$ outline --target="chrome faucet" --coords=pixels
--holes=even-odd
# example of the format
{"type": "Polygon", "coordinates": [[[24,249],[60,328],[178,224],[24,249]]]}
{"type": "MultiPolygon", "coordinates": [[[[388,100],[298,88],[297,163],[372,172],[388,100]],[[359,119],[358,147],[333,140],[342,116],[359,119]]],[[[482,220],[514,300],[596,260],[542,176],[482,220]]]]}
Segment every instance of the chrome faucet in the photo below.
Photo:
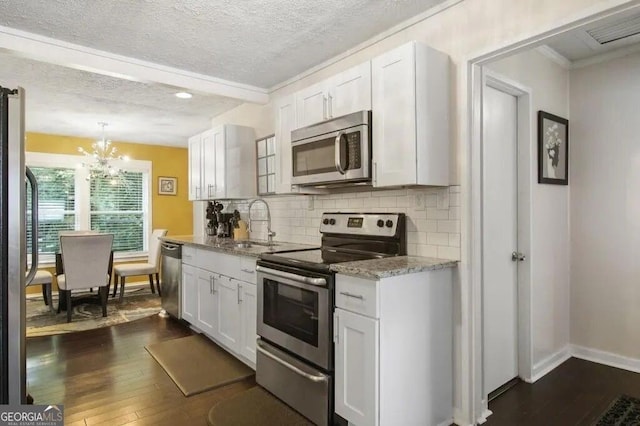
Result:
{"type": "Polygon", "coordinates": [[[252,222],[251,215],[251,208],[255,202],[261,202],[265,205],[267,213],[267,220],[262,219],[254,220],[257,221],[267,221],[267,236],[268,244],[271,245],[273,244],[273,238],[276,234],[271,228],[271,219],[269,207],[267,203],[263,199],[259,198],[251,201],[248,206],[248,216],[249,220],[248,227],[249,232],[251,232],[251,226],[252,222]]]}

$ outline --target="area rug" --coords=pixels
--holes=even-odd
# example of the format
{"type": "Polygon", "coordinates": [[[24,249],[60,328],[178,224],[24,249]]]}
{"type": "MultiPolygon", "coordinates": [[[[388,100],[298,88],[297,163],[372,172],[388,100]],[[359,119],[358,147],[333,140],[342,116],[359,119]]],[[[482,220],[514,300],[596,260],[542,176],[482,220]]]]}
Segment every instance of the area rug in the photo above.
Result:
{"type": "MultiPolygon", "coordinates": [[[[148,287],[126,291],[123,303],[119,303],[117,298],[109,298],[107,306],[107,317],[102,317],[101,305],[95,304],[82,304],[73,307],[72,322],[67,323],[66,311],[59,313],[54,313],[50,311],[48,306],[43,303],[43,297],[27,298],[26,305],[26,337],[33,337],[47,335],[62,334],[110,326],[131,321],[156,314],[161,310],[161,298],[156,294],[152,294],[148,287]]],[[[54,295],[54,306],[58,306],[58,300],[54,295]]]]}
{"type": "Polygon", "coordinates": [[[625,395],[621,395],[613,401],[608,408],[593,425],[596,426],[640,426],[640,399],[625,395]]]}
{"type": "Polygon", "coordinates": [[[186,397],[245,379],[253,375],[254,371],[208,339],[199,335],[190,336],[156,343],[146,346],[147,351],[151,354],[183,393],[186,397]]]}
{"type": "Polygon", "coordinates": [[[260,386],[256,386],[231,398],[220,402],[213,406],[208,415],[208,426],[257,426],[261,425],[268,426],[272,425],[285,426],[313,426],[313,424],[260,386]]]}

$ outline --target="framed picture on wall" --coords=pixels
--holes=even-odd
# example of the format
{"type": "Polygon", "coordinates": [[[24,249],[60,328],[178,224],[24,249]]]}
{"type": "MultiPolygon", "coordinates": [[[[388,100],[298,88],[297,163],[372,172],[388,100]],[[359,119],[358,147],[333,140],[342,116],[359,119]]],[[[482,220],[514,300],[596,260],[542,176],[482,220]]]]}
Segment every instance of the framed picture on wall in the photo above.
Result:
{"type": "Polygon", "coordinates": [[[162,176],[158,178],[158,195],[177,195],[177,178],[173,177],[162,177],[162,176]]]}
{"type": "Polygon", "coordinates": [[[568,185],[568,120],[544,111],[538,111],[538,183],[554,184],[561,185],[568,185]]]}

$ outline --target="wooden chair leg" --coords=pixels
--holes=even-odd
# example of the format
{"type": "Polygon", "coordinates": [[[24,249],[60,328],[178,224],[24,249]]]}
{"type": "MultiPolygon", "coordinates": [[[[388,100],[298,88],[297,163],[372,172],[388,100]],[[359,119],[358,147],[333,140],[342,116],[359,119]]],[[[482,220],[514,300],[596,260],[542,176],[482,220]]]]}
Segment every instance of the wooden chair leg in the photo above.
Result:
{"type": "Polygon", "coordinates": [[[49,300],[47,296],[47,293],[46,288],[47,284],[43,284],[41,285],[42,289],[43,298],[45,305],[49,305],[49,300]]]}
{"type": "Polygon", "coordinates": [[[149,278],[149,282],[152,293],[153,294],[155,294],[155,290],[154,279],[153,274],[149,274],[148,276],[149,278]]]}
{"type": "Polygon", "coordinates": [[[118,275],[116,274],[114,274],[114,287],[112,297],[115,297],[116,295],[117,290],[118,286],[118,275]]]}
{"type": "Polygon", "coordinates": [[[100,296],[102,308],[102,316],[105,317],[107,316],[107,302],[109,294],[109,289],[108,285],[103,287],[99,287],[98,289],[100,296]]]}
{"type": "Polygon", "coordinates": [[[158,291],[159,296],[162,296],[161,287],[159,276],[159,273],[155,273],[156,286],[158,291]]]}
{"type": "Polygon", "coordinates": [[[57,313],[60,313],[62,309],[61,309],[63,304],[62,302],[64,299],[66,304],[66,290],[59,289],[59,302],[57,310],[57,313]]]}
{"type": "Polygon", "coordinates": [[[71,322],[72,314],[72,307],[71,294],[71,290],[67,290],[66,293],[67,313],[67,321],[68,323],[71,322]]]}
{"type": "Polygon", "coordinates": [[[120,276],[120,291],[119,302],[121,303],[123,302],[124,292],[125,280],[125,276],[120,276]]]}

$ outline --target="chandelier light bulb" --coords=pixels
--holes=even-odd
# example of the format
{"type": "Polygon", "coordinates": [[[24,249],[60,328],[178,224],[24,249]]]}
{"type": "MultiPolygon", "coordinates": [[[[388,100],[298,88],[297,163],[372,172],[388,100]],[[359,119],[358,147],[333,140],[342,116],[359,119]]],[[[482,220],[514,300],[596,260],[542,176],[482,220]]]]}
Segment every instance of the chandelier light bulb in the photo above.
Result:
{"type": "Polygon", "coordinates": [[[82,167],[88,169],[89,174],[86,179],[89,181],[96,178],[110,179],[110,183],[114,185],[117,184],[121,176],[125,171],[118,167],[114,167],[112,163],[114,161],[121,160],[128,161],[128,157],[116,155],[118,149],[113,146],[111,140],[107,139],[105,133],[105,127],[109,124],[105,122],[99,122],[98,125],[102,127],[102,138],[96,141],[91,144],[92,152],[90,153],[80,146],[77,151],[79,152],[92,160],[81,164],[82,167]]]}

